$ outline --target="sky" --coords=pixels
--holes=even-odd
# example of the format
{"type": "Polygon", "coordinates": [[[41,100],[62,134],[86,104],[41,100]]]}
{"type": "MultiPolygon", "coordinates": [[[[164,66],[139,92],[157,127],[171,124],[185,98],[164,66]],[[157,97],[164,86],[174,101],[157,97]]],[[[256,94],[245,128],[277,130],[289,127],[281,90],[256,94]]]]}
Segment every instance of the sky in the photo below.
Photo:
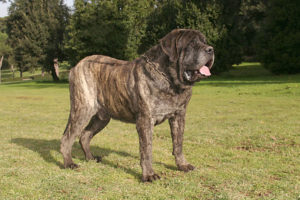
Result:
{"type": "MultiPolygon", "coordinates": [[[[8,3],[4,3],[0,2],[0,17],[4,17],[8,15],[8,8],[10,4],[8,3]]],[[[72,7],[73,5],[74,0],[64,0],[65,4],[66,3],[68,7],[72,7]]]]}

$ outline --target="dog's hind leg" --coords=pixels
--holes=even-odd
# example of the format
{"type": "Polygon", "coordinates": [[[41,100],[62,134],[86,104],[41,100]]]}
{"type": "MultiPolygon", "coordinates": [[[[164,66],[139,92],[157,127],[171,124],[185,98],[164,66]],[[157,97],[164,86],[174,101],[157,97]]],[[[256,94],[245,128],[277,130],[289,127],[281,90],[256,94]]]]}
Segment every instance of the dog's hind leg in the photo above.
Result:
{"type": "Polygon", "coordinates": [[[93,113],[91,109],[84,107],[80,107],[82,108],[77,108],[75,112],[72,108],[71,111],[66,129],[61,140],[61,143],[60,150],[63,156],[64,162],[64,167],[67,168],[77,168],[78,166],[72,161],[71,150],[72,152],[72,147],[77,136],[78,137],[79,137],[89,123],[89,121],[95,113],[93,113]]]}
{"type": "Polygon", "coordinates": [[[93,137],[105,127],[109,123],[110,119],[109,117],[104,119],[100,119],[99,116],[100,115],[94,115],[91,119],[89,124],[84,130],[82,133],[79,141],[86,158],[86,160],[95,160],[98,162],[102,161],[100,156],[93,156],[93,155],[90,150],[90,142],[93,137]]]}

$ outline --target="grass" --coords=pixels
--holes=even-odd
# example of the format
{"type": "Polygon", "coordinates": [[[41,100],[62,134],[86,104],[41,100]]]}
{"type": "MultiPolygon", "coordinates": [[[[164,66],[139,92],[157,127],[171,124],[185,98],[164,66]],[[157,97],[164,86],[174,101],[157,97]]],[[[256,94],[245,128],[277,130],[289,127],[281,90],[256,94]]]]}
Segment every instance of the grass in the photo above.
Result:
{"type": "Polygon", "coordinates": [[[73,160],[81,166],[75,171],[62,169],[62,158],[59,152],[60,139],[68,118],[69,106],[68,84],[34,81],[22,83],[0,85],[0,188],[0,199],[220,199],[265,199],[300,200],[300,75],[291,75],[273,76],[256,64],[246,63],[241,66],[236,66],[229,72],[206,80],[193,87],[193,96],[188,108],[187,114],[184,147],[186,158],[198,168],[194,172],[186,173],[177,171],[174,161],[168,123],[155,127],[153,147],[154,168],[163,179],[150,184],[145,184],[140,181],[141,171],[139,164],[138,138],[134,125],[113,121],[92,140],[91,148],[94,153],[103,157],[103,163],[86,162],[78,142],[73,147],[73,160]]]}
{"type": "MultiPolygon", "coordinates": [[[[52,80],[52,77],[50,73],[48,72],[45,73],[44,77],[41,76],[42,71],[40,69],[33,72],[28,71],[24,72],[23,71],[23,76],[21,79],[20,74],[18,71],[15,71],[14,76],[10,69],[2,69],[1,72],[1,82],[6,83],[12,83],[26,81],[34,80],[39,81],[47,81],[52,80]]],[[[60,68],[60,78],[63,79],[67,79],[69,69],[65,66],[61,67],[60,68]]]]}

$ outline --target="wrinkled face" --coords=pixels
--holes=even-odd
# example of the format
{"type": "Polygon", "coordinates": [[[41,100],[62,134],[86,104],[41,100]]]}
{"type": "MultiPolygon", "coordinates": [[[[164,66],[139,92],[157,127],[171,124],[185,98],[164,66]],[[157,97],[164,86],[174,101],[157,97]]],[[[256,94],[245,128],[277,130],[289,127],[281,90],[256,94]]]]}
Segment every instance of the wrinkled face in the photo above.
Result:
{"type": "Polygon", "coordinates": [[[214,60],[214,49],[206,43],[204,36],[200,35],[199,36],[195,36],[185,47],[184,46],[181,52],[179,61],[179,65],[181,65],[181,75],[184,82],[188,84],[191,84],[202,79],[210,76],[211,75],[210,70],[212,67],[214,60]]]}
{"type": "MultiPolygon", "coordinates": [[[[209,46],[206,41],[205,36],[200,32],[196,30],[186,29],[175,29],[168,34],[160,40],[160,44],[163,51],[169,58],[169,61],[173,64],[169,66],[174,67],[175,62],[179,68],[176,67],[176,77],[172,75],[174,80],[178,81],[184,85],[192,85],[196,82],[211,75],[210,70],[212,67],[214,60],[214,51],[213,47],[209,46]]],[[[173,72],[169,74],[174,74],[173,72]]]]}

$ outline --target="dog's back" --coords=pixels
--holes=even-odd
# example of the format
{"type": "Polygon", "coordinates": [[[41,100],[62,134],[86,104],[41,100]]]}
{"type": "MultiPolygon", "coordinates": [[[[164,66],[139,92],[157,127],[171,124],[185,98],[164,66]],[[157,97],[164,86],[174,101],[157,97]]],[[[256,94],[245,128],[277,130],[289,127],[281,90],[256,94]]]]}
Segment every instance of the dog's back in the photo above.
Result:
{"type": "Polygon", "coordinates": [[[89,56],[83,59],[71,70],[69,78],[70,86],[71,106],[82,105],[87,105],[93,110],[103,109],[113,118],[118,119],[123,121],[134,122],[133,110],[134,106],[132,103],[134,98],[131,91],[134,86],[134,77],[133,73],[134,67],[134,63],[116,59],[107,56],[97,55],[89,56]]]}

